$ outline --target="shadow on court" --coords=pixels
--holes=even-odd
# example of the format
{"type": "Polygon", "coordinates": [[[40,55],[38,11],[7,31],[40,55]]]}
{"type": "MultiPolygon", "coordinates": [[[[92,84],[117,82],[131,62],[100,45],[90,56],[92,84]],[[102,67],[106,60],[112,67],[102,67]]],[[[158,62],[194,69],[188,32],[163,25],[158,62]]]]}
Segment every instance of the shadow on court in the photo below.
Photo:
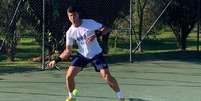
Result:
{"type": "MultiPolygon", "coordinates": [[[[8,74],[19,73],[25,73],[34,72],[45,71],[41,69],[40,65],[36,66],[29,66],[29,64],[27,63],[23,65],[23,63],[17,63],[23,66],[16,66],[12,64],[16,64],[14,63],[1,63],[0,66],[0,75],[8,74]]],[[[57,70],[54,68],[52,69],[50,70],[57,70]]],[[[61,75],[56,75],[55,73],[55,76],[59,76],[61,75]]],[[[66,69],[62,67],[62,68],[59,69],[66,69]]]]}
{"type": "MultiPolygon", "coordinates": [[[[201,85],[201,82],[197,81],[198,82],[194,81],[195,82],[189,81],[169,80],[150,79],[136,78],[131,79],[134,80],[146,80],[147,82],[156,81],[156,82],[159,81],[157,82],[161,81],[165,81],[173,83],[186,83],[181,85],[181,84],[174,85],[176,84],[172,85],[173,84],[168,84],[152,83],[137,83],[139,82],[133,83],[124,83],[126,82],[122,83],[124,82],[119,83],[120,85],[127,86],[142,86],[147,87],[145,86],[150,87],[194,87],[199,88],[201,87],[200,83],[201,85]]],[[[45,84],[49,85],[60,84],[64,84],[64,82],[62,81],[58,82],[55,82],[51,81],[53,82],[47,81],[48,82],[40,81],[7,81],[5,80],[0,78],[0,80],[4,80],[0,82],[3,83],[21,84],[19,83],[27,84],[45,84]]],[[[91,84],[96,85],[100,85],[102,86],[106,84],[103,82],[79,82],[78,80],[77,84],[84,85],[91,85],[91,84]]],[[[119,79],[121,78],[117,77],[115,77],[119,79]]]]}
{"type": "MultiPolygon", "coordinates": [[[[184,52],[180,51],[171,51],[167,52],[151,53],[137,54],[133,55],[134,64],[136,62],[150,61],[167,60],[181,61],[186,62],[190,62],[196,64],[201,64],[201,52],[189,51],[184,52]]],[[[20,66],[16,67],[15,65],[10,66],[6,64],[11,64],[9,63],[1,63],[0,68],[0,75],[7,74],[17,73],[32,72],[41,71],[41,69],[39,68],[23,65],[19,67],[20,66]]],[[[109,64],[114,64],[129,63],[129,55],[127,54],[120,54],[118,55],[110,55],[106,57],[107,60],[109,64]]],[[[171,72],[153,72],[156,73],[160,73],[165,74],[163,73],[170,74],[175,74],[171,72]]],[[[180,75],[195,75],[200,76],[200,74],[188,74],[180,73],[180,75]]],[[[194,68],[188,67],[190,68],[183,68],[186,69],[201,69],[199,68],[194,68]]],[[[136,71],[129,71],[127,72],[132,72],[136,73],[136,71]]],[[[161,64],[159,63],[154,63],[159,65],[161,64]]],[[[176,68],[178,67],[173,67],[176,68]]],[[[15,64],[14,62],[13,64],[15,64]]],[[[171,68],[170,66],[169,68],[171,68]]]]}
{"type": "MultiPolygon", "coordinates": [[[[46,93],[42,93],[32,92],[25,92],[11,91],[0,91],[0,93],[15,94],[29,95],[33,95],[48,96],[55,96],[62,97],[66,95],[62,94],[64,95],[60,94],[46,93]]],[[[112,100],[116,100],[116,98],[109,97],[105,97],[91,96],[79,96],[76,98],[90,98],[99,99],[112,100]]],[[[147,101],[149,100],[145,100],[138,98],[126,98],[126,101],[147,101]]]]}
{"type": "MultiPolygon", "coordinates": [[[[191,51],[185,51],[187,52],[181,51],[171,51],[167,52],[149,53],[137,54],[133,54],[133,61],[135,62],[148,61],[165,60],[174,60],[179,61],[190,62],[198,64],[201,64],[201,52],[191,51]]],[[[107,59],[110,64],[121,63],[127,63],[129,60],[129,54],[118,54],[120,55],[115,55],[107,56],[107,59]]]]}
{"type": "MultiPolygon", "coordinates": [[[[88,98],[101,99],[107,99],[108,101],[111,100],[116,100],[116,98],[106,97],[99,97],[95,96],[97,97],[93,96],[78,96],[81,98],[88,98]]],[[[138,98],[127,98],[124,100],[129,101],[147,101],[149,100],[145,100],[138,98]]]]}
{"type": "Polygon", "coordinates": [[[138,98],[128,98],[128,101],[147,101],[149,100],[145,100],[138,98]]]}
{"type": "Polygon", "coordinates": [[[9,66],[2,66],[4,67],[0,67],[0,75],[9,74],[15,73],[19,73],[32,72],[40,71],[42,69],[31,67],[29,67],[25,66],[27,67],[23,67],[9,66]]]}
{"type": "Polygon", "coordinates": [[[55,94],[45,93],[41,93],[37,92],[39,93],[35,92],[26,92],[12,91],[0,91],[0,93],[14,94],[21,94],[25,95],[23,94],[28,95],[38,95],[51,96],[66,96],[64,95],[55,94]]]}

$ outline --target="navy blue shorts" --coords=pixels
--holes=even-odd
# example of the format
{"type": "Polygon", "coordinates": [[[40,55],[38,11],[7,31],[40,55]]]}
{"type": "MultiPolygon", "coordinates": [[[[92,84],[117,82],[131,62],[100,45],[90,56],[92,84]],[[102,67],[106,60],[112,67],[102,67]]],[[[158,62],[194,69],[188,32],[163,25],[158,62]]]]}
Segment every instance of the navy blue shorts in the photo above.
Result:
{"type": "Polygon", "coordinates": [[[102,53],[99,54],[95,56],[91,59],[88,59],[81,55],[82,54],[76,53],[78,54],[74,56],[72,62],[71,61],[71,66],[81,67],[81,69],[82,71],[84,67],[89,63],[91,63],[93,66],[96,72],[98,72],[101,70],[99,69],[104,69],[108,68],[108,66],[106,62],[102,53]]]}

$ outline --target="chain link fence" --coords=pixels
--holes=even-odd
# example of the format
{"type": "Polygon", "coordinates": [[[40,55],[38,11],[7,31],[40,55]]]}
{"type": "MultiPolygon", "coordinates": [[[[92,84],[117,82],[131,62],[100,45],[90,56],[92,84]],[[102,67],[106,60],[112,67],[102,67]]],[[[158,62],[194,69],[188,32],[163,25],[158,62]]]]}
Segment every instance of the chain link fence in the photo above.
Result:
{"type": "MultiPolygon", "coordinates": [[[[81,8],[82,13],[81,14],[83,18],[93,19],[113,29],[113,31],[107,36],[100,37],[100,42],[105,54],[108,54],[108,52],[115,53],[129,54],[131,58],[127,60],[132,62],[132,55],[137,50],[141,52],[147,51],[174,50],[178,49],[177,45],[182,45],[182,40],[183,36],[178,34],[178,30],[187,31],[178,26],[169,26],[176,23],[167,23],[176,21],[170,16],[177,17],[182,17],[183,12],[190,15],[186,19],[186,25],[190,19],[197,19],[194,21],[200,21],[199,11],[196,10],[195,12],[190,14],[188,10],[193,7],[195,7],[192,10],[200,6],[195,6],[197,1],[190,1],[192,2],[185,1],[181,2],[177,0],[158,0],[154,1],[144,0],[64,0],[66,1],[58,0],[2,0],[0,4],[0,62],[10,61],[34,63],[39,67],[44,66],[46,61],[48,61],[55,52],[61,53],[65,46],[65,31],[69,28],[70,24],[67,18],[66,11],[69,5],[75,5],[81,8]],[[190,7],[189,9],[183,10],[186,8],[178,8],[180,7],[190,7]],[[186,5],[192,3],[192,6],[186,5]],[[180,6],[176,5],[180,3],[180,6]],[[195,14],[196,18],[193,18],[195,14]]],[[[190,32],[193,33],[186,39],[190,41],[190,48],[194,49],[196,44],[199,51],[199,34],[197,34],[197,40],[194,38],[196,34],[201,32],[195,29],[200,29],[193,26],[194,30],[190,32]]],[[[185,20],[184,18],[181,22],[185,20]]]]}

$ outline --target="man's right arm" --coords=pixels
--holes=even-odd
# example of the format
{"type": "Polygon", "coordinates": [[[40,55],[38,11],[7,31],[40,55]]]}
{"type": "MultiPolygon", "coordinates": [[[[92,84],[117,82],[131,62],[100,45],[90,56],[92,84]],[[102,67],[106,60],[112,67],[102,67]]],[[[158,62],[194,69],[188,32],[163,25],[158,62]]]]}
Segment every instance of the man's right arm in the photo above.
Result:
{"type": "Polygon", "coordinates": [[[67,46],[65,50],[61,53],[59,57],[63,60],[70,57],[70,56],[72,52],[72,46],[67,46]]]}
{"type": "Polygon", "coordinates": [[[72,46],[67,46],[65,50],[61,53],[59,57],[58,57],[54,60],[50,62],[49,61],[48,68],[53,68],[56,64],[57,63],[60,61],[70,57],[70,56],[72,52],[72,46]]]}

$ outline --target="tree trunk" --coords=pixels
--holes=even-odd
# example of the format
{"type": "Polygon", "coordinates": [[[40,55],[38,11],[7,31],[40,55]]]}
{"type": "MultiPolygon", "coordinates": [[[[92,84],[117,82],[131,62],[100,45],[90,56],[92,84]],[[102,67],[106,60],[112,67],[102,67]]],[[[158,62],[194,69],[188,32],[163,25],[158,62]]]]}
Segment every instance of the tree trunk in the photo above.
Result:
{"type": "Polygon", "coordinates": [[[185,51],[186,49],[186,38],[181,28],[179,28],[179,30],[174,29],[172,28],[173,31],[176,38],[176,42],[178,43],[176,43],[178,48],[182,50],[180,51],[185,51]]]}
{"type": "Polygon", "coordinates": [[[181,45],[181,51],[186,51],[186,40],[187,42],[186,37],[185,39],[183,35],[181,38],[181,42],[180,47],[181,45]]]}
{"type": "Polygon", "coordinates": [[[108,54],[109,48],[108,44],[109,38],[110,33],[108,33],[102,36],[102,40],[103,46],[102,44],[103,52],[104,54],[108,54]]]}
{"type": "MultiPolygon", "coordinates": [[[[144,14],[144,10],[142,9],[140,13],[140,17],[139,26],[139,42],[143,41],[142,40],[142,36],[143,24],[144,14]]],[[[142,42],[139,46],[138,50],[139,52],[143,52],[143,47],[142,42]]]]}
{"type": "Polygon", "coordinates": [[[6,40],[7,39],[8,39],[6,44],[7,48],[6,46],[7,50],[6,48],[7,57],[9,61],[14,61],[15,59],[16,50],[17,42],[15,31],[16,27],[16,25],[13,25],[8,33],[6,40]]]}
{"type": "MultiPolygon", "coordinates": [[[[137,6],[138,11],[139,21],[139,42],[141,42],[143,37],[143,33],[142,35],[143,32],[143,28],[144,18],[144,11],[146,7],[148,0],[143,0],[145,1],[141,0],[136,1],[138,2],[138,8],[137,6]]],[[[143,46],[142,42],[139,46],[138,50],[139,52],[143,52],[143,46]]]]}

